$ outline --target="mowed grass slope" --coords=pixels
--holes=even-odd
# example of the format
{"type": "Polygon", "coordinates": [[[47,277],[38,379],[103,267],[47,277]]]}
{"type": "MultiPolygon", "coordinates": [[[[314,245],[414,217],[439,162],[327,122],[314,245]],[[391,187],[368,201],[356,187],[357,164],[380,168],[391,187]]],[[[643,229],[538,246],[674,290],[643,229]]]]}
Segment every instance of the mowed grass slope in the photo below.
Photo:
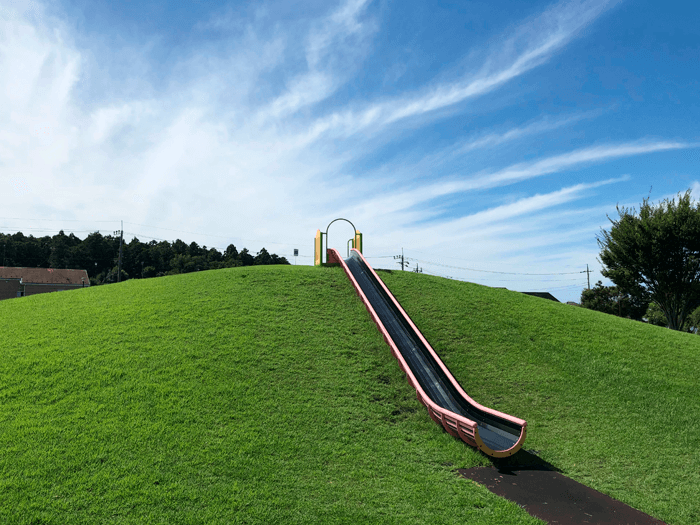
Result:
{"type": "Polygon", "coordinates": [[[670,524],[700,524],[700,337],[670,330],[517,293],[407,272],[380,272],[380,275],[469,394],[483,404],[528,420],[528,434],[524,448],[536,450],[539,456],[573,478],[670,524]]]}
{"type": "MultiPolygon", "coordinates": [[[[0,523],[52,524],[79,523],[540,523],[517,506],[490,494],[486,489],[454,475],[452,469],[490,463],[487,459],[442,431],[427,416],[340,268],[255,267],[232,269],[137,281],[0,302],[0,523]]],[[[526,394],[531,386],[518,379],[522,399],[513,402],[514,385],[505,380],[493,387],[500,397],[497,404],[532,419],[532,441],[553,459],[567,458],[566,436],[557,436],[551,414],[526,394]],[[549,426],[535,416],[546,413],[549,426]]],[[[489,333],[511,342],[509,323],[502,330],[485,326],[482,336],[450,350],[460,378],[472,377],[470,370],[487,369],[473,386],[486,398],[491,365],[467,350],[489,333]]],[[[437,281],[395,278],[391,283],[404,291],[426,284],[435,296],[447,288],[437,281]]],[[[434,310],[421,319],[420,325],[450,326],[450,315],[434,324],[434,310]]],[[[664,473],[666,465],[656,457],[636,461],[653,462],[664,473]]],[[[600,456],[608,463],[617,456],[600,449],[600,456]]],[[[412,293],[401,292],[413,309],[412,293]]]]}

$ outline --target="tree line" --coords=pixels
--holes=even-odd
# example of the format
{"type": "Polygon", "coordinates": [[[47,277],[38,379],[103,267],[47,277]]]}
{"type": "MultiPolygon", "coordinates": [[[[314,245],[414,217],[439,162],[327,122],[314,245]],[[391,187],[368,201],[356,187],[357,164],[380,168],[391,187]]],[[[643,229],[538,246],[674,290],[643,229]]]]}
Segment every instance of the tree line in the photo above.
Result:
{"type": "Polygon", "coordinates": [[[87,270],[91,285],[97,285],[135,278],[144,278],[239,266],[289,264],[286,258],[268,252],[264,247],[254,256],[245,248],[240,251],[231,243],[223,253],[215,248],[200,247],[196,242],[186,243],[178,238],[175,242],[153,240],[145,244],[135,237],[130,242],[122,244],[121,279],[118,279],[119,236],[103,235],[98,232],[90,233],[83,241],[72,233],[66,235],[62,229],[57,235],[36,237],[19,232],[14,234],[0,234],[0,254],[3,258],[3,266],[83,269],[87,270]]]}
{"type": "MultiPolygon", "coordinates": [[[[625,318],[646,322],[654,325],[668,327],[669,323],[666,316],[657,303],[638,299],[622,292],[618,286],[605,286],[599,280],[592,288],[583,290],[581,297],[581,306],[590,309],[625,318]]],[[[697,306],[690,314],[686,316],[683,323],[677,330],[700,334],[700,306],[697,306]]]]}
{"type": "Polygon", "coordinates": [[[671,329],[698,333],[700,326],[700,203],[692,199],[689,190],[682,194],[678,194],[678,199],[666,199],[657,204],[651,204],[648,198],[643,201],[638,211],[634,208],[617,207],[618,218],[610,220],[611,224],[610,231],[603,229],[597,239],[600,249],[600,261],[603,266],[602,274],[613,282],[615,286],[605,286],[599,281],[593,289],[582,291],[581,306],[612,314],[666,326],[671,329]]]}

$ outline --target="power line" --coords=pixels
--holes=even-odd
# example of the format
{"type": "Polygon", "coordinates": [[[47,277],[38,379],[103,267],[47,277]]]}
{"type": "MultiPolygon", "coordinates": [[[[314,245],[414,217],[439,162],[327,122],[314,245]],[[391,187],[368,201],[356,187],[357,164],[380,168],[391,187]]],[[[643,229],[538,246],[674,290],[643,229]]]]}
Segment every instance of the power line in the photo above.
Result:
{"type": "MultiPolygon", "coordinates": [[[[137,232],[123,231],[123,235],[130,235],[140,240],[145,239],[171,243],[173,242],[169,239],[160,238],[147,235],[137,232]]],[[[107,237],[121,238],[120,234],[114,235],[116,231],[92,230],[72,230],[68,233],[99,233],[107,237]]],[[[45,233],[57,233],[64,230],[50,230],[42,228],[24,228],[23,231],[37,231],[45,233]]],[[[226,249],[219,246],[207,246],[207,249],[215,249],[223,253],[226,249]]],[[[7,235],[11,235],[17,233],[14,229],[7,229],[7,235]]],[[[293,255],[281,253],[282,254],[274,254],[286,258],[293,257],[293,255]]],[[[299,254],[298,257],[307,258],[313,258],[312,255],[299,254]]],[[[0,226],[0,233],[4,233],[2,231],[5,227],[0,226]]],[[[112,221],[102,221],[105,222],[114,222],[112,221]]]]}
{"type": "Polygon", "coordinates": [[[70,219],[50,219],[28,218],[14,218],[0,217],[0,220],[10,220],[33,221],[60,222],[74,222],[111,223],[120,222],[117,220],[98,220],[70,219]]]}
{"type": "Polygon", "coordinates": [[[569,286],[565,286],[553,288],[551,289],[560,290],[575,289],[579,290],[583,290],[584,287],[581,285],[573,285],[569,286]]]}
{"type": "Polygon", "coordinates": [[[225,236],[213,234],[209,234],[200,232],[194,232],[175,229],[135,223],[125,222],[128,224],[150,228],[171,231],[179,233],[186,233],[192,235],[199,235],[203,236],[216,237],[224,239],[237,239],[246,242],[252,242],[264,244],[275,244],[288,246],[293,245],[304,244],[299,242],[289,242],[285,243],[270,241],[262,241],[258,239],[247,239],[236,236],[225,236]]]}
{"type": "MultiPolygon", "coordinates": [[[[227,236],[200,232],[195,232],[154,226],[137,223],[132,223],[128,221],[122,221],[127,224],[156,229],[207,237],[215,237],[225,239],[234,239],[238,241],[256,243],[263,245],[276,245],[291,246],[305,244],[299,241],[283,243],[272,241],[265,241],[258,239],[249,239],[231,235],[227,236]]],[[[14,218],[0,217],[1,220],[35,221],[58,222],[108,223],[116,223],[120,220],[114,220],[108,221],[104,220],[60,219],[14,218]]],[[[44,228],[22,228],[21,231],[29,231],[53,233],[58,231],[65,230],[65,228],[56,229],[44,228]]],[[[99,230],[89,229],[91,230],[72,230],[72,233],[92,233],[99,230]]],[[[1,229],[17,233],[16,227],[4,226],[0,226],[1,229]]],[[[144,237],[150,238],[158,240],[158,238],[150,236],[142,235],[144,237]]]]}
{"type": "MultiPolygon", "coordinates": [[[[171,242],[170,240],[150,236],[138,233],[139,232],[123,232],[127,235],[132,235],[136,238],[141,239],[149,239],[158,241],[171,242]]],[[[207,249],[215,249],[223,253],[226,249],[218,246],[206,246],[207,249]]],[[[290,257],[294,257],[294,255],[284,253],[274,254],[285,258],[290,257]]],[[[313,255],[300,254],[296,257],[309,258],[313,258],[313,255]]]]}
{"type": "MultiPolygon", "coordinates": [[[[456,280],[462,282],[470,282],[473,284],[484,286],[489,286],[485,284],[469,281],[459,278],[452,276],[436,273],[426,272],[422,272],[428,275],[435,276],[452,280],[456,280]]],[[[584,284],[576,284],[572,285],[569,285],[557,287],[546,287],[548,291],[560,291],[570,289],[579,289],[584,287],[584,284]]],[[[510,291],[515,291],[514,289],[510,291]]]]}
{"type": "MultiPolygon", "coordinates": [[[[0,229],[9,232],[13,232],[12,234],[28,232],[31,231],[36,232],[53,233],[57,233],[60,231],[66,231],[62,228],[58,230],[53,229],[39,228],[23,228],[22,232],[17,231],[13,228],[11,228],[4,226],[0,226],[0,229]]],[[[99,232],[99,230],[92,230],[70,230],[69,233],[90,233],[99,232]]]]}
{"type": "MultiPolygon", "coordinates": [[[[442,255],[439,257],[443,258],[456,260],[461,261],[470,261],[470,259],[468,259],[457,257],[442,255]]],[[[432,255],[425,252],[423,252],[419,250],[412,249],[412,251],[428,255],[432,255]]],[[[572,267],[572,265],[566,265],[563,267],[572,267]]],[[[508,265],[507,262],[506,265],[508,265]]]]}
{"type": "Polygon", "coordinates": [[[544,283],[557,282],[574,281],[578,281],[582,278],[569,278],[565,279],[548,279],[544,280],[540,279],[489,279],[489,282],[538,282],[544,283]]]}
{"type": "Polygon", "coordinates": [[[402,247],[401,251],[401,255],[397,255],[393,256],[393,257],[401,267],[401,270],[404,271],[405,269],[409,264],[405,259],[403,249],[402,247]],[[396,259],[400,259],[400,263],[398,260],[396,259]]]}
{"type": "Polygon", "coordinates": [[[573,272],[545,273],[537,273],[515,272],[507,272],[488,270],[484,270],[443,264],[432,261],[423,260],[409,257],[405,258],[409,260],[448,268],[456,269],[479,272],[510,275],[522,275],[539,276],[562,275],[571,275],[583,273],[579,271],[573,272]]]}
{"type": "MultiPolygon", "coordinates": [[[[56,229],[43,228],[39,227],[35,228],[22,228],[21,232],[12,227],[6,226],[0,226],[0,233],[11,235],[18,233],[30,232],[37,233],[56,234],[65,230],[64,228],[56,229]]],[[[268,242],[257,240],[245,239],[238,237],[226,237],[215,235],[203,234],[178,230],[142,225],[142,226],[184,233],[190,233],[194,235],[201,235],[231,239],[236,239],[238,241],[261,243],[263,245],[268,244],[274,244],[288,246],[300,245],[305,243],[284,243],[268,242]]],[[[124,231],[124,234],[136,237],[159,241],[174,242],[170,239],[166,239],[143,234],[138,232],[124,231]]],[[[67,234],[86,233],[99,233],[108,236],[112,235],[113,231],[106,232],[105,230],[100,230],[90,229],[88,230],[70,230],[67,234]]],[[[214,248],[222,252],[226,249],[218,246],[209,246],[209,248],[214,248]]],[[[118,222],[116,221],[94,221],[97,222],[118,222]]],[[[136,224],[125,221],[123,223],[135,225],[136,224]]],[[[308,255],[300,255],[300,257],[313,257],[308,255]]],[[[55,219],[53,222],[62,222],[55,219]]],[[[74,222],[89,222],[87,221],[76,221],[74,222]]],[[[36,220],[45,220],[43,219],[33,219],[36,220]]]]}

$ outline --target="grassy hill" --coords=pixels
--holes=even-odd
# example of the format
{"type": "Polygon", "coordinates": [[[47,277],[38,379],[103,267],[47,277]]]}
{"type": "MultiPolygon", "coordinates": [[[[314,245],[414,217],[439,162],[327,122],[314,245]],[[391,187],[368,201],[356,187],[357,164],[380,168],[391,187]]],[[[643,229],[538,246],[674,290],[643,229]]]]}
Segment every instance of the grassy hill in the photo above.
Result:
{"type": "Polygon", "coordinates": [[[513,292],[416,274],[381,272],[383,279],[469,394],[486,405],[528,420],[528,436],[523,448],[535,450],[540,457],[573,478],[670,524],[700,524],[700,337],[513,292]]]}
{"type": "MultiPolygon", "coordinates": [[[[174,276],[0,302],[0,523],[539,523],[518,507],[451,473],[454,468],[490,464],[490,460],[442,431],[425,413],[343,273],[337,268],[249,267],[174,276]]],[[[382,276],[469,393],[479,401],[528,420],[530,430],[525,445],[562,471],[669,523],[692,523],[700,520],[700,386],[700,338],[514,293],[410,273],[382,272],[382,276]]]]}

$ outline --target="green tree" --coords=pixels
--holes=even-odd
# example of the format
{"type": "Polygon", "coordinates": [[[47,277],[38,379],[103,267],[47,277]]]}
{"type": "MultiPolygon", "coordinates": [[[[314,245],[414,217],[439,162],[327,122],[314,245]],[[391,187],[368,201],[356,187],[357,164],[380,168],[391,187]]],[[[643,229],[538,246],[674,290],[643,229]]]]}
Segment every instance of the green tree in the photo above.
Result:
{"type": "Polygon", "coordinates": [[[163,241],[157,242],[154,240],[148,243],[148,258],[156,269],[155,276],[164,275],[170,268],[169,262],[173,256],[171,245],[168,241],[163,241]]]}
{"type": "Polygon", "coordinates": [[[172,252],[176,255],[185,255],[187,252],[188,247],[186,243],[179,239],[175,239],[177,240],[172,244],[172,252]]]}
{"type": "Polygon", "coordinates": [[[273,261],[272,264],[288,265],[292,264],[285,258],[287,257],[279,256],[273,253],[271,256],[273,261]]]}
{"type": "Polygon", "coordinates": [[[698,307],[690,314],[686,320],[686,327],[688,331],[693,333],[700,334],[700,307],[698,307]]]}
{"type": "Polygon", "coordinates": [[[91,277],[94,277],[97,282],[101,280],[96,278],[99,274],[103,274],[102,281],[105,275],[113,265],[115,258],[112,241],[98,232],[93,232],[88,235],[81,244],[87,248],[89,255],[89,259],[83,262],[83,264],[78,266],[79,269],[86,269],[91,277]]]}
{"type": "Polygon", "coordinates": [[[683,194],[679,194],[677,199],[667,199],[656,205],[651,204],[648,199],[644,200],[639,210],[617,207],[619,217],[616,221],[608,217],[612,225],[610,231],[602,230],[597,240],[601,250],[600,259],[604,267],[602,274],[615,283],[621,291],[641,302],[655,302],[666,317],[668,329],[681,330],[689,314],[700,305],[700,204],[692,202],[690,190],[683,194]]]}
{"type": "Polygon", "coordinates": [[[251,266],[255,264],[255,259],[249,252],[247,248],[243,248],[243,249],[239,254],[239,258],[242,266],[251,266]]]}
{"type": "Polygon", "coordinates": [[[60,230],[58,234],[54,235],[51,241],[51,254],[49,258],[49,266],[55,268],[67,268],[70,257],[70,253],[71,243],[69,237],[65,235],[64,231],[60,230]]]}
{"type": "Polygon", "coordinates": [[[657,304],[653,302],[649,304],[647,311],[645,315],[648,323],[658,326],[667,326],[668,323],[664,314],[660,308],[657,304]]]}
{"type": "Polygon", "coordinates": [[[616,286],[603,286],[602,282],[598,281],[593,288],[583,290],[581,297],[581,306],[590,309],[622,317],[626,317],[637,320],[641,320],[647,311],[648,303],[639,301],[635,298],[623,292],[616,286]]]}
{"type": "MultiPolygon", "coordinates": [[[[222,262],[224,258],[222,254],[218,250],[214,248],[210,248],[206,253],[206,256],[207,260],[213,263],[217,263],[222,262]]],[[[220,266],[218,267],[224,267],[222,266],[224,265],[220,266]]],[[[206,247],[203,248],[206,249],[206,247]]]]}
{"type": "Polygon", "coordinates": [[[224,253],[224,259],[229,260],[237,259],[239,255],[238,251],[235,246],[236,245],[230,244],[229,244],[224,253]]]}
{"type": "Polygon", "coordinates": [[[263,247],[258,253],[255,258],[254,263],[256,265],[268,265],[272,264],[272,258],[267,250],[263,247]]]}
{"type": "MultiPolygon", "coordinates": [[[[656,303],[650,303],[645,316],[648,323],[660,326],[667,326],[668,324],[667,320],[664,314],[656,303]]],[[[684,324],[681,329],[681,330],[696,334],[700,333],[700,306],[687,316],[684,324]]]]}
{"type": "Polygon", "coordinates": [[[206,248],[206,246],[204,249],[199,247],[199,246],[195,241],[191,242],[187,249],[187,253],[190,257],[194,257],[202,255],[206,248]]]}
{"type": "MultiPolygon", "coordinates": [[[[118,266],[114,266],[113,268],[109,270],[109,271],[104,278],[103,283],[114,283],[118,282],[118,274],[119,276],[118,266]]],[[[119,280],[124,281],[128,280],[129,276],[127,272],[123,269],[121,271],[121,276],[119,280]]]]}

